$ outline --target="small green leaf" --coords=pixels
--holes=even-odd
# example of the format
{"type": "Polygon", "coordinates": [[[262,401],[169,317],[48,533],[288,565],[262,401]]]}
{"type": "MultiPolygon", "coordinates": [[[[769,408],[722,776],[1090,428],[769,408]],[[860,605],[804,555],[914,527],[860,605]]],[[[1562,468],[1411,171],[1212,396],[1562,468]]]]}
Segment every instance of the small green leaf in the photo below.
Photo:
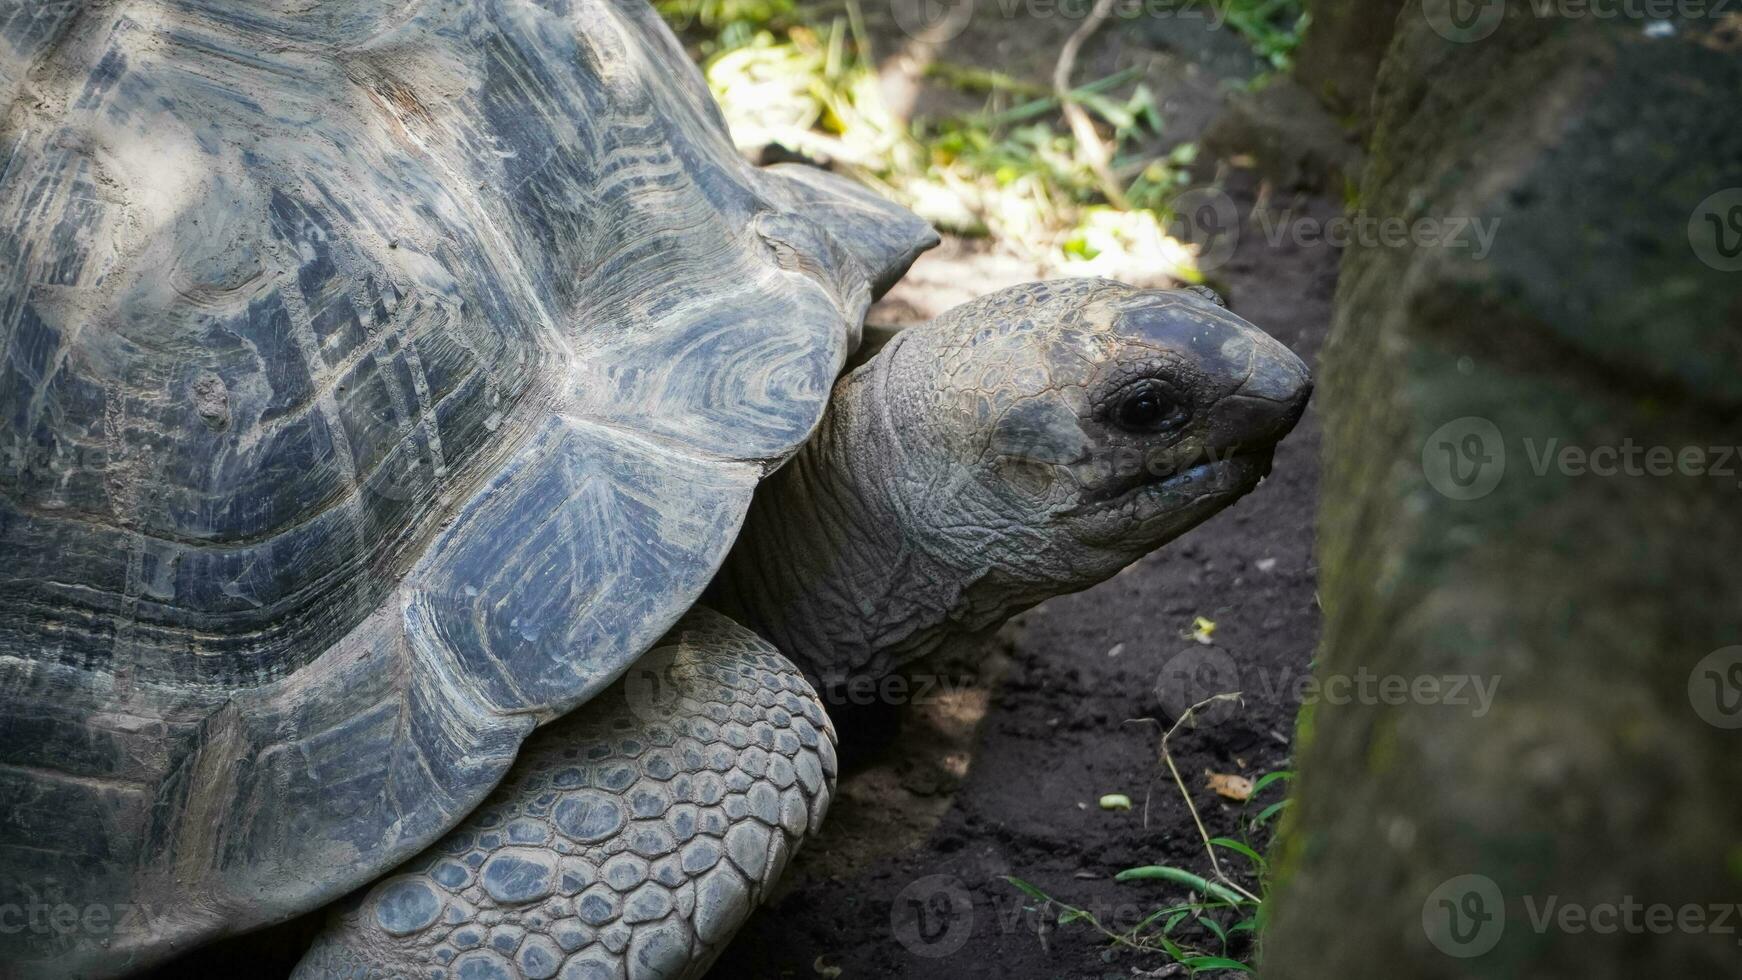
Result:
{"type": "Polygon", "coordinates": [[[1037,901],[1046,902],[1053,901],[1050,897],[1035,886],[1021,879],[1011,876],[1004,876],[1005,880],[1037,901]]]}

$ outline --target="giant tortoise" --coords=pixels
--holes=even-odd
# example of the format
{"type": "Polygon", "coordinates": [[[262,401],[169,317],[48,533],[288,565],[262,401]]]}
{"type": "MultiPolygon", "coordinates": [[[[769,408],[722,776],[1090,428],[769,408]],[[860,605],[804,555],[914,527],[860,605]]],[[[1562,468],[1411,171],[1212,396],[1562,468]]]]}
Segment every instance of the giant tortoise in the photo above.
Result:
{"type": "Polygon", "coordinates": [[[111,976],[141,970],[199,944],[337,903],[297,976],[666,977],[700,974],[825,814],[835,774],[834,734],[814,687],[897,670],[950,638],[978,635],[1038,600],[1099,581],[1250,491],[1302,410],[1310,384],[1299,360],[1201,291],[1143,291],[1102,280],[1039,283],[994,294],[905,332],[839,381],[869,305],[935,237],[922,221],[839,178],[807,167],[753,168],[738,156],[697,72],[642,0],[8,0],[0,3],[0,463],[0,958],[10,976],[111,976]]]}

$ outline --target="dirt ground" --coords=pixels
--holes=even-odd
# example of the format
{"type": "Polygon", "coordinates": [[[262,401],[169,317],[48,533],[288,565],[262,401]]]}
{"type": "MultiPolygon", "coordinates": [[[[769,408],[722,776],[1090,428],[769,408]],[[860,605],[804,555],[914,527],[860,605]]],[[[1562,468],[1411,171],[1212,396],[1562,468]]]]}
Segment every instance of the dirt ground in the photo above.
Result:
{"type": "MultiPolygon", "coordinates": [[[[1062,926],[1004,878],[1016,876],[1118,928],[1184,897],[1183,889],[1157,883],[1116,883],[1111,876],[1127,867],[1154,863],[1209,870],[1191,815],[1156,760],[1159,734],[1185,704],[1216,690],[1241,690],[1245,700],[1174,738],[1174,754],[1210,834],[1247,839],[1262,852],[1268,831],[1249,832],[1254,811],[1281,797],[1275,788],[1245,807],[1220,800],[1203,786],[1206,771],[1252,777],[1288,767],[1298,681],[1305,676],[1319,630],[1312,543],[1318,484],[1319,420],[1312,407],[1280,450],[1270,479],[1236,506],[1096,588],[1046,602],[1013,620],[996,638],[976,648],[950,650],[856,703],[830,704],[843,741],[843,776],[823,832],[795,858],[777,895],[753,916],[710,975],[720,978],[1012,978],[1169,976],[1160,957],[1133,955],[1081,923],[1062,926]],[[1189,635],[1199,616],[1216,623],[1209,646],[1189,635]],[[1129,795],[1131,810],[1103,810],[1101,796],[1129,795]]],[[[1314,363],[1326,330],[1338,266],[1338,250],[1261,233],[1283,212],[1322,221],[1338,212],[1331,202],[1273,186],[1236,159],[1204,161],[1238,207],[1243,229],[1232,257],[1209,275],[1235,310],[1314,363]]],[[[1112,22],[1084,51],[1079,78],[1103,76],[1128,64],[1145,63],[1169,125],[1157,148],[1198,137],[1216,120],[1227,93],[1259,67],[1232,34],[1183,20],[1112,22]]],[[[945,240],[872,314],[873,323],[900,324],[922,320],[976,294],[1051,273],[986,241],[945,240]]],[[[967,31],[931,55],[1045,82],[1072,21],[977,18],[967,31]]],[[[159,976],[286,976],[320,922],[317,915],[199,952],[158,972],[159,976]]],[[[871,24],[896,86],[907,84],[916,111],[943,111],[962,96],[902,67],[904,36],[875,16],[871,24]]]]}

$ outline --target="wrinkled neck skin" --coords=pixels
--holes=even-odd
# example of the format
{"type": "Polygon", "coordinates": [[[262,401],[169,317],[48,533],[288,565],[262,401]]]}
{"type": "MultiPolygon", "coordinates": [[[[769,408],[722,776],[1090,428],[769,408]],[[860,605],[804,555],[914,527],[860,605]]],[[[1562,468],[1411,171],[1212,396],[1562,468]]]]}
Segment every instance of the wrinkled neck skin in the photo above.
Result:
{"type": "MultiPolygon", "coordinates": [[[[970,561],[954,535],[937,539],[936,520],[968,474],[923,450],[924,433],[905,425],[896,402],[904,386],[890,376],[906,331],[874,359],[838,383],[822,427],[798,454],[759,488],[739,539],[707,600],[768,638],[822,687],[835,687],[856,676],[883,676],[956,636],[979,634],[1044,597],[1001,582],[993,567],[996,547],[970,561]]],[[[997,528],[972,526],[979,518],[960,512],[962,536],[995,544],[997,528]]]]}

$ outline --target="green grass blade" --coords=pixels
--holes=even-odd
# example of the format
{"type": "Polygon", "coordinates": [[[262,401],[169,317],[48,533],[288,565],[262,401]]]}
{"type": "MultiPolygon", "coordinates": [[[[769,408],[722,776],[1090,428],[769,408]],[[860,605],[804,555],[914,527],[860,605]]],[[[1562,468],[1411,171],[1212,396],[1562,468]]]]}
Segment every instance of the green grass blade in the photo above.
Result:
{"type": "Polygon", "coordinates": [[[1004,880],[1036,900],[1043,902],[1052,902],[1051,897],[1033,885],[1019,878],[1012,876],[1004,876],[1004,880]]]}
{"type": "Polygon", "coordinates": [[[1253,973],[1257,972],[1250,966],[1242,962],[1225,957],[1209,956],[1193,956],[1179,959],[1180,963],[1188,968],[1194,975],[1200,971],[1215,970],[1234,970],[1246,973],[1253,973]]]}
{"type": "Polygon", "coordinates": [[[1293,800],[1286,799],[1270,805],[1259,812],[1254,819],[1254,822],[1261,825],[1271,819],[1290,804],[1293,800]]]}
{"type": "Polygon", "coordinates": [[[1294,776],[1293,772],[1279,770],[1265,774],[1254,783],[1250,796],[1256,796],[1272,784],[1279,782],[1292,780],[1294,776]]]}
{"type": "Polygon", "coordinates": [[[1208,840],[1210,845],[1222,847],[1236,852],[1246,857],[1259,869],[1264,869],[1266,862],[1262,855],[1246,844],[1226,837],[1218,837],[1208,840]]]}
{"type": "Polygon", "coordinates": [[[1206,895],[1236,906],[1250,903],[1243,896],[1224,886],[1182,869],[1164,866],[1146,866],[1122,871],[1115,875],[1115,881],[1150,880],[1164,880],[1187,887],[1206,895]]]}

